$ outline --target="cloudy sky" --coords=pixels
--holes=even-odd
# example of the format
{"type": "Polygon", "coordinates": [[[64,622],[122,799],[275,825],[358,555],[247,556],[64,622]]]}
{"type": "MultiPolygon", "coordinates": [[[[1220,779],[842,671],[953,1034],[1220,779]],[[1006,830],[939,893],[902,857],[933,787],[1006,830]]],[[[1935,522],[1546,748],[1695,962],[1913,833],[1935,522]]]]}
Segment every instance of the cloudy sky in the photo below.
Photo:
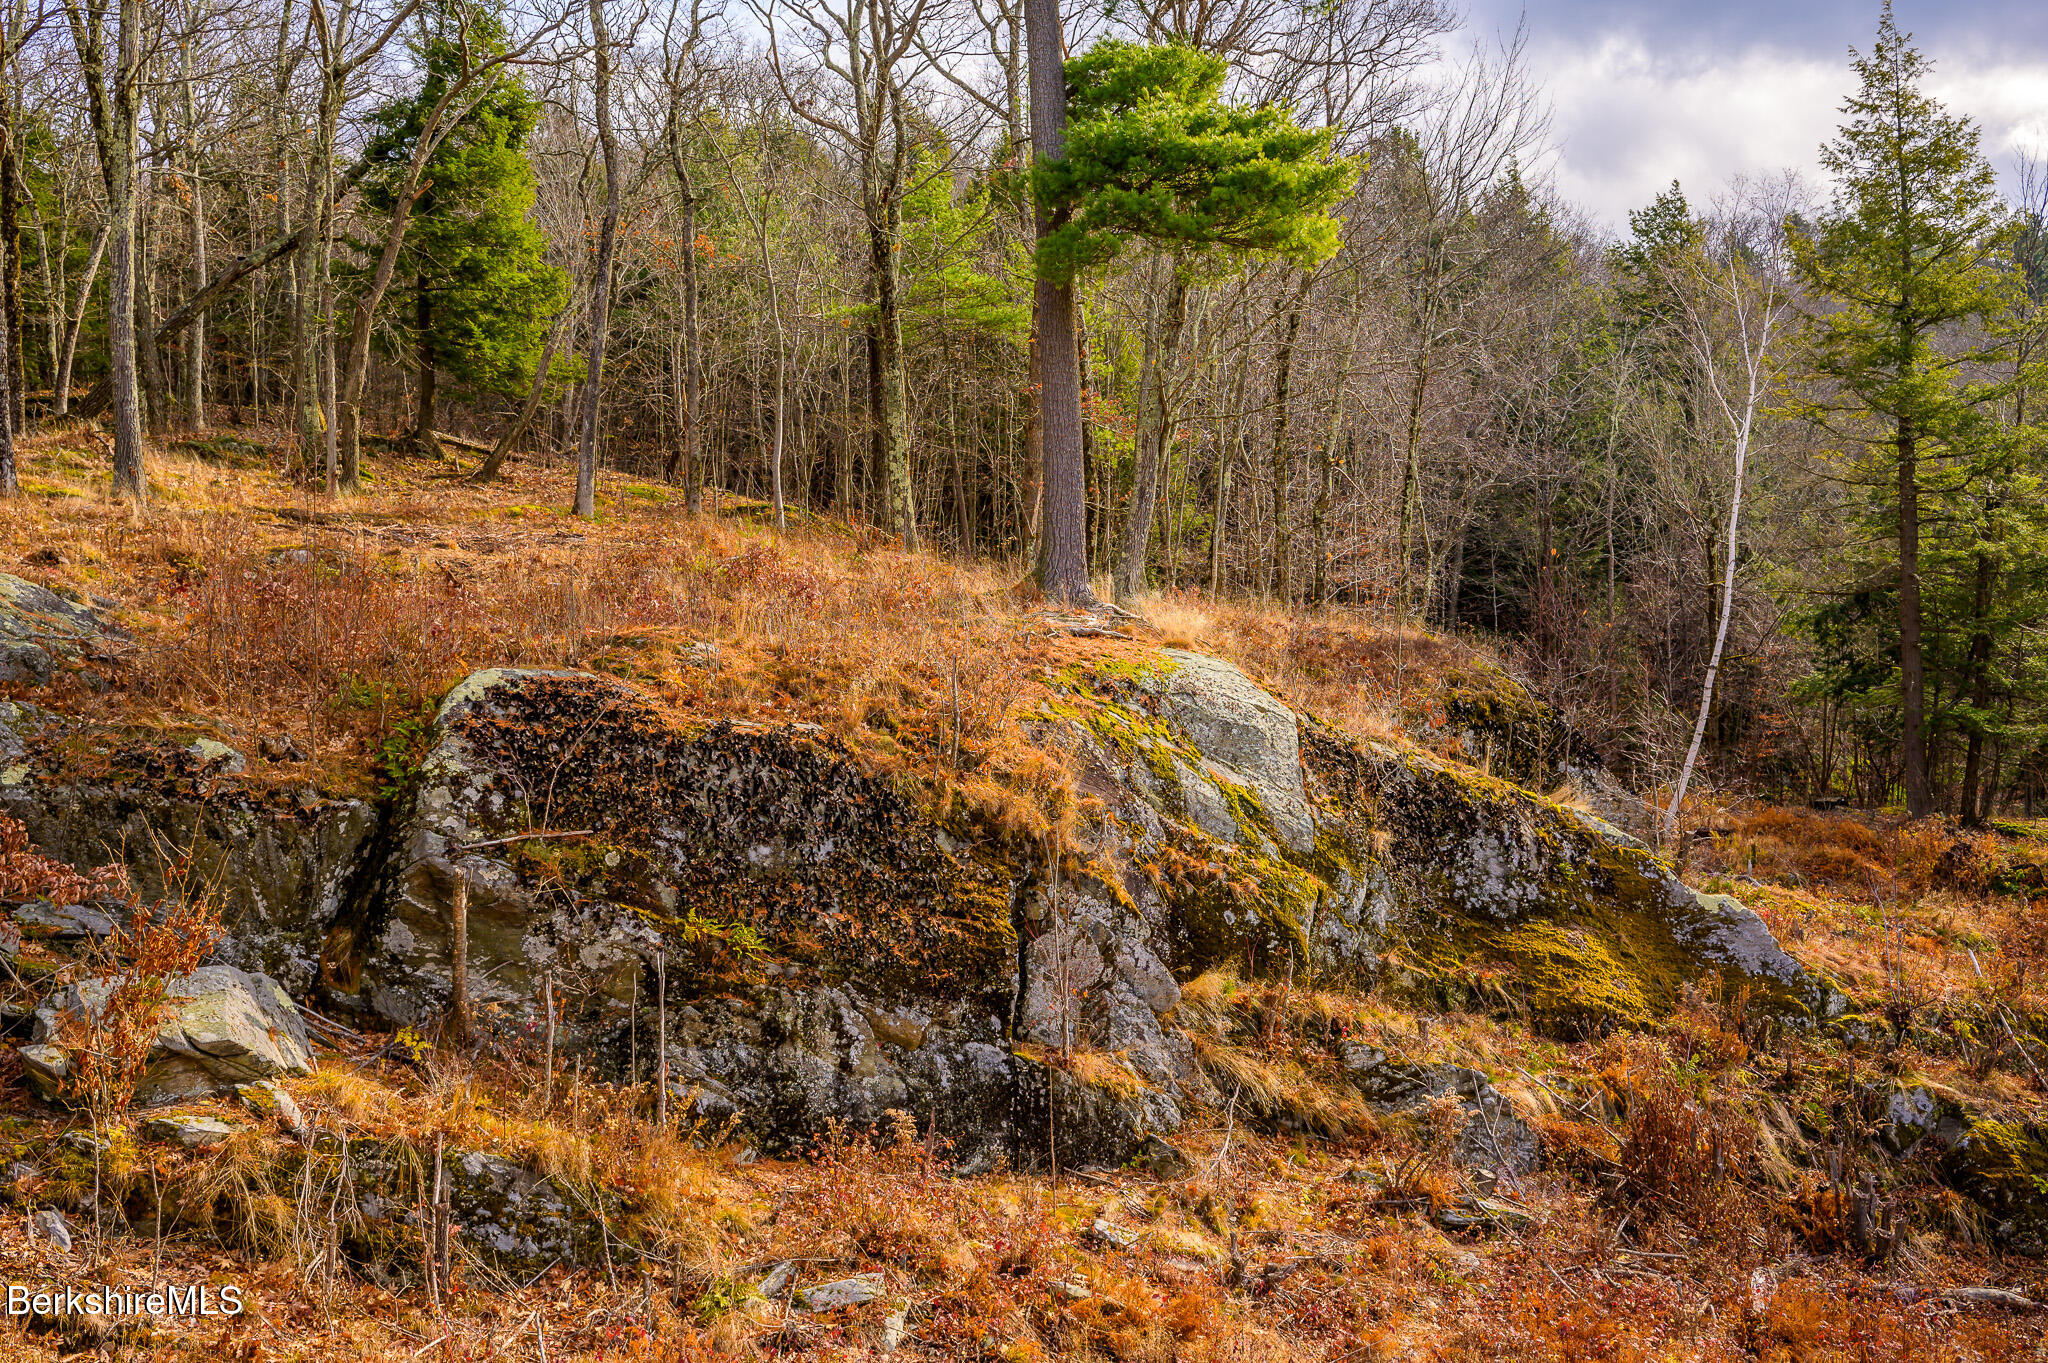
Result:
{"type": "MultiPolygon", "coordinates": [[[[1562,192],[1608,226],[1625,230],[1626,216],[1676,177],[1698,205],[1731,175],[1796,167],[1820,183],[1816,153],[1838,124],[1840,101],[1853,86],[1848,47],[1869,48],[1880,0],[1471,0],[1467,35],[1512,32],[1526,11],[1531,71],[1552,103],[1555,181],[1562,192]]],[[[2010,186],[2012,165],[2021,149],[2048,155],[2048,7],[2039,0],[1895,0],[1896,20],[1935,61],[1932,89],[1951,109],[1970,115],[1984,130],[1983,148],[2010,186]]]]}

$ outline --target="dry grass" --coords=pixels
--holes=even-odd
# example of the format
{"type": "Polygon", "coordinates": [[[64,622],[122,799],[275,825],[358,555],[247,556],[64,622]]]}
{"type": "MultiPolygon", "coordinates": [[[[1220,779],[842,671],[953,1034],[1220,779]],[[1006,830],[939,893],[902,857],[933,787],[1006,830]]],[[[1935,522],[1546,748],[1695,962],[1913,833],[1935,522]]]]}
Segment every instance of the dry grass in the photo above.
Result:
{"type": "MultiPolygon", "coordinates": [[[[1175,1017],[1233,1108],[1196,1114],[1177,1136],[1193,1172],[1163,1184],[1127,1171],[1059,1182],[1006,1174],[961,1180],[919,1131],[837,1136],[805,1160],[741,1162],[722,1132],[653,1124],[644,1092],[559,1077],[545,1111],[531,1064],[424,1049],[416,1063],[331,1056],[293,1091],[316,1124],[355,1135],[490,1150],[621,1204],[654,1254],[649,1273],[555,1270],[512,1290],[462,1276],[440,1301],[338,1271],[292,1189],[271,1186],[276,1135],[246,1136],[209,1155],[122,1147],[120,1178],[156,1182],[193,1213],[155,1237],[88,1238],[78,1261],[26,1240],[24,1217],[0,1218],[0,1277],[31,1282],[90,1273],[119,1284],[239,1277],[263,1309],[130,1347],[133,1358],[253,1360],[533,1359],[561,1360],[859,1357],[874,1350],[882,1311],[800,1321],[752,1292],[764,1263],[804,1258],[806,1281],[873,1270],[912,1305],[909,1356],[984,1359],[1450,1360],[2011,1358],[2040,1355],[2042,1321],[1908,1303],[1828,1246],[1798,1247],[1796,1196],[1815,1159],[1814,1114],[1854,1120],[1857,1064],[1830,1038],[1762,1038],[1736,1001],[1701,992],[1656,1041],[1562,1042],[1480,1013],[1430,1017],[1317,980],[1247,982],[1217,971],[1187,983],[1175,1017]],[[1529,1221],[1454,1240],[1426,1216],[1473,1191],[1447,1157],[1451,1117],[1381,1118],[1360,1106],[1338,1073],[1347,1041],[1482,1070],[1546,1133],[1549,1163],[1507,1191],[1529,1221]],[[1098,1218],[1137,1235],[1127,1250],[1090,1234],[1098,1218]]],[[[1074,816],[1067,772],[1021,731],[1048,669],[1169,643],[1233,656],[1293,703],[1366,732],[1393,736],[1429,689],[1483,662],[1458,645],[1337,614],[1306,619],[1185,596],[1146,602],[1139,643],[1067,638],[1014,592],[1011,572],[903,554],[863,531],[814,525],[778,539],[734,505],[691,518],[661,489],[606,480],[597,523],[566,516],[567,471],[522,466],[495,489],[434,480],[431,467],[381,462],[370,494],[331,505],[261,472],[172,455],[153,465],[157,499],[145,513],[104,501],[105,451],[77,432],[28,441],[24,497],[0,521],[0,567],[112,597],[136,639],[113,690],[62,694],[56,704],[144,733],[207,731],[245,748],[260,780],[303,782],[305,767],[261,758],[257,736],[293,734],[328,787],[374,789],[404,769],[434,698],[468,669],[504,663],[589,666],[630,678],[678,715],[815,722],[879,767],[914,773],[994,829],[1040,838],[1074,816]]],[[[1923,1018],[2001,998],[2038,1007],[2048,938],[2024,896],[1995,892],[2010,850],[1957,861],[1949,841],[1798,816],[1749,822],[1699,858],[1807,955],[1874,1000],[1908,995],[1923,1018]],[[1989,983],[1967,973],[1979,947],[1989,983]]],[[[2013,1062],[1905,1043],[1888,1052],[1886,1073],[1928,1073],[1989,1107],[2039,1108],[2013,1062]]],[[[1976,1244],[1929,1233],[1892,1272],[1919,1285],[1998,1282],[2040,1293],[2024,1270],[1976,1244]]],[[[0,1357],[45,1363],[97,1344],[0,1320],[0,1357]]],[[[61,1126],[0,1069],[14,1140],[47,1139],[61,1126]]],[[[1098,1081],[1130,1077],[1113,1055],[1076,1059],[1098,1081]]],[[[1957,1212],[1922,1184],[1928,1218],[1957,1212]]]]}

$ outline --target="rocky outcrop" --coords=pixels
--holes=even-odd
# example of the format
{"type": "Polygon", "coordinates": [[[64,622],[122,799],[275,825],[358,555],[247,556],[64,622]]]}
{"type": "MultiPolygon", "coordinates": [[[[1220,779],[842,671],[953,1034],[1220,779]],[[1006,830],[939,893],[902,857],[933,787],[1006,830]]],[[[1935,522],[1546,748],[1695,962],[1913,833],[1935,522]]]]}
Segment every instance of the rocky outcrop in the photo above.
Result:
{"type": "Polygon", "coordinates": [[[1439,1099],[1455,1100],[1461,1114],[1453,1151],[1458,1162],[1513,1175],[1534,1171],[1540,1157],[1540,1143],[1535,1131],[1515,1112],[1512,1105],[1480,1071],[1449,1064],[1421,1064],[1390,1059],[1382,1049],[1348,1042],[1339,1051],[1346,1077],[1368,1104],[1381,1111],[1414,1115],[1439,1099]]]}
{"type": "Polygon", "coordinates": [[[32,687],[46,686],[66,674],[76,674],[97,690],[105,680],[93,667],[106,661],[105,645],[127,635],[102,616],[99,606],[74,594],[44,587],[9,574],[0,573],[0,683],[17,683],[32,687]]]}
{"type": "Polygon", "coordinates": [[[983,846],[927,817],[914,794],[874,776],[814,734],[789,729],[675,723],[646,698],[613,679],[577,673],[494,671],[473,675],[448,695],[436,719],[433,745],[394,820],[376,883],[338,933],[329,972],[339,1002],[400,1023],[421,1024],[438,1016],[449,998],[449,904],[458,877],[467,887],[470,971],[478,1008],[513,1029],[536,1027],[545,990],[564,1000],[564,1043],[596,1050],[612,1064],[651,1055],[656,961],[666,971],[671,1075],[702,1116],[741,1121],[772,1150],[801,1143],[831,1120],[874,1123],[896,1107],[975,1151],[1009,1140],[1012,1079],[1007,1030],[1017,988],[1016,871],[983,846]]]}
{"type": "MultiPolygon", "coordinates": [[[[892,1108],[952,1138],[963,1161],[1034,1157],[1052,1137],[1065,1164],[1116,1163],[1179,1126],[1191,1104],[1220,1101],[1176,1015],[1183,983],[1214,967],[1388,986],[1435,999],[1508,1008],[1565,1028],[1654,1022],[1686,982],[1718,972],[1799,1020],[1827,1008],[1827,995],[1738,902],[1692,894],[1665,867],[1594,820],[1456,764],[1341,734],[1296,715],[1233,665],[1170,650],[1142,661],[1069,670],[1033,722],[1041,740],[1075,755],[1089,814],[1057,871],[923,787],[874,775],[814,730],[680,721],[617,679],[574,672],[486,670],[451,690],[436,718],[431,749],[386,830],[364,892],[339,915],[322,966],[334,1002],[402,1024],[431,1025],[448,1005],[452,892],[465,886],[472,1001],[496,1025],[532,1033],[546,993],[561,1001],[563,1043],[645,1075],[662,1044],[680,1097],[704,1117],[740,1124],[770,1150],[797,1146],[830,1123],[878,1124],[892,1108]],[[657,968],[665,975],[669,1035],[652,1035],[657,968]]],[[[1533,1138],[1480,1075],[1453,1068],[1409,1080],[1467,1104],[1470,1155],[1512,1170],[1533,1159],[1533,1138]]]]}
{"type": "Polygon", "coordinates": [[[1226,663],[1167,651],[1154,662],[1072,671],[1045,712],[1048,740],[1073,745],[1088,771],[1084,788],[1110,812],[1098,835],[1103,861],[1120,868],[1107,897],[1128,900],[1148,946],[1180,980],[1216,965],[1386,985],[1436,1003],[1509,1007],[1555,1027],[1650,1025],[1669,1010],[1682,984],[1717,973],[1797,1023],[1839,1008],[1838,998],[1778,946],[1761,920],[1734,898],[1695,894],[1663,863],[1598,820],[1456,763],[1348,735],[1292,715],[1226,663]]]}
{"type": "MultiPolygon", "coordinates": [[[[304,1027],[294,1004],[273,979],[214,964],[164,982],[164,1012],[135,1089],[135,1102],[144,1108],[232,1093],[237,1086],[283,1075],[310,1073],[313,1062],[304,1027]]],[[[103,1013],[113,985],[95,977],[61,989],[36,1010],[32,1043],[19,1051],[32,1083],[45,1099],[59,1098],[62,1081],[71,1073],[75,1050],[89,1043],[88,1028],[103,1013]]]]}
{"type": "Polygon", "coordinates": [[[253,789],[232,778],[231,748],[209,741],[121,747],[101,735],[86,735],[112,751],[91,778],[81,780],[63,767],[59,754],[73,726],[45,709],[0,701],[0,812],[21,821],[31,842],[52,858],[81,866],[120,862],[141,899],[154,903],[168,891],[166,867],[186,858],[185,877],[216,888],[225,932],[220,960],[270,975],[300,994],[313,987],[320,950],[377,829],[376,809],[363,800],[325,798],[306,786],[296,793],[253,789]]]}

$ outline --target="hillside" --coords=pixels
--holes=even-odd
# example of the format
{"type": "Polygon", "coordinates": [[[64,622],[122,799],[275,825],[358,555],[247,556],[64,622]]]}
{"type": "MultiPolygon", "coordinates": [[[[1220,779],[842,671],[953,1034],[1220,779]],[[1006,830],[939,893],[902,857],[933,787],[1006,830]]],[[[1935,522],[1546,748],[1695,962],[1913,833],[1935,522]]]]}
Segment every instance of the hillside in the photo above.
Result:
{"type": "Polygon", "coordinates": [[[185,441],[153,459],[148,509],[103,500],[108,458],[87,426],[26,440],[0,529],[0,609],[0,813],[21,822],[0,863],[0,892],[20,930],[3,1001],[15,1033],[0,1065],[11,1214],[0,1225],[6,1282],[243,1285],[246,1314],[104,1336],[76,1313],[0,1320],[5,1356],[349,1360],[802,1357],[1221,1359],[1992,1359],[2037,1356],[2047,1340],[2048,944],[2048,823],[1967,832],[1941,822],[1697,801],[1676,867],[1641,844],[1651,821],[1556,710],[1482,647],[1332,609],[1294,615],[1184,594],[1141,599],[1136,618],[1045,608],[1001,565],[907,552],[876,532],[715,496],[695,515],[667,485],[603,478],[591,520],[560,510],[568,470],[517,461],[488,486],[424,457],[370,460],[361,496],[327,500],[279,476],[263,430],[185,441]],[[131,1108],[75,1086],[43,1102],[34,1010],[61,985],[188,971],[205,956],[283,987],[275,1084],[131,1108]],[[132,905],[63,872],[122,862],[148,928],[107,936],[132,905]]]}

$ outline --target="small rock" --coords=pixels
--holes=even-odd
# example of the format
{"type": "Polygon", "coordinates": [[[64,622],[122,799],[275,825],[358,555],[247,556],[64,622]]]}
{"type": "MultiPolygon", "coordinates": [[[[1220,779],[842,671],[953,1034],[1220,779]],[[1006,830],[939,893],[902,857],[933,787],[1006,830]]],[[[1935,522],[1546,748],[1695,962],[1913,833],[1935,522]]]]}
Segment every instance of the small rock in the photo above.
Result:
{"type": "Polygon", "coordinates": [[[301,1110],[289,1093],[272,1081],[263,1080],[255,1083],[237,1085],[235,1091],[242,1104],[258,1117],[273,1118],[283,1130],[296,1137],[308,1135],[308,1127],[301,1110]]]}
{"type": "Polygon", "coordinates": [[[208,775],[239,775],[247,771],[247,759],[242,753],[228,745],[212,739],[199,738],[185,748],[201,773],[208,775]]]}
{"type": "Polygon", "coordinates": [[[260,738],[258,746],[261,753],[269,761],[299,763],[308,760],[307,754],[301,749],[292,735],[286,733],[266,735],[260,738]]]}
{"type": "Polygon", "coordinates": [[[880,1299],[885,1292],[881,1273],[869,1273],[798,1289],[793,1300],[798,1310],[815,1313],[826,1312],[847,1307],[856,1307],[880,1299]]]}
{"type": "Polygon", "coordinates": [[[217,1119],[183,1114],[152,1118],[143,1124],[142,1133],[146,1138],[173,1144],[189,1149],[205,1149],[223,1144],[234,1132],[234,1128],[217,1119]]]}
{"type": "Polygon", "coordinates": [[[759,1153],[754,1147],[748,1147],[737,1156],[734,1162],[737,1167],[749,1167],[758,1161],[759,1153]]]}
{"type": "Polygon", "coordinates": [[[877,1339],[878,1351],[885,1354],[893,1354],[908,1335],[908,1317],[909,1303],[903,1302],[883,1321],[877,1339]]]}
{"type": "Polygon", "coordinates": [[[1088,1286],[1076,1280],[1055,1280],[1048,1285],[1051,1291],[1069,1301],[1077,1302],[1089,1299],[1093,1294],[1088,1286]]]}
{"type": "Polygon", "coordinates": [[[72,1250],[72,1236],[67,1222],[61,1211],[51,1208],[36,1212],[32,1222],[35,1233],[56,1246],[60,1251],[68,1253],[72,1250]]]}
{"type": "Polygon", "coordinates": [[[112,935],[119,926],[110,914],[92,905],[78,904],[57,905],[47,900],[37,900],[23,904],[12,911],[12,919],[24,928],[35,929],[60,941],[79,941],[88,938],[101,939],[112,935]]]}
{"type": "MultiPolygon", "coordinates": [[[[313,1065],[303,1023],[289,997],[267,975],[247,974],[230,966],[210,965],[165,981],[167,1007],[135,1091],[136,1105],[149,1108],[229,1093],[235,1086],[278,1075],[310,1073],[313,1065]]],[[[62,1045],[81,1018],[96,1015],[104,1006],[111,985],[97,977],[70,985],[49,997],[37,1011],[33,1041],[62,1045]]]]}
{"type": "Polygon", "coordinates": [[[46,1044],[33,1044],[16,1048],[16,1053],[23,1065],[30,1087],[37,1097],[46,1102],[54,1102],[58,1100],[63,1083],[69,1074],[69,1055],[62,1047],[46,1044]]]}
{"type": "Polygon", "coordinates": [[[795,1270],[794,1264],[789,1261],[782,1261],[772,1266],[766,1276],[761,1280],[756,1289],[758,1296],[767,1299],[779,1299],[788,1289],[795,1270]]]}
{"type": "Polygon", "coordinates": [[[1183,1152],[1171,1143],[1156,1135],[1149,1135],[1141,1141],[1131,1160],[1132,1165],[1158,1180],[1169,1181],[1186,1177],[1192,1170],[1192,1165],[1183,1152]]]}
{"type": "Polygon", "coordinates": [[[1105,1219],[1097,1218],[1091,1227],[1091,1233],[1098,1240],[1115,1248],[1128,1250],[1138,1243],[1140,1237],[1137,1232],[1116,1226],[1105,1219]]]}

